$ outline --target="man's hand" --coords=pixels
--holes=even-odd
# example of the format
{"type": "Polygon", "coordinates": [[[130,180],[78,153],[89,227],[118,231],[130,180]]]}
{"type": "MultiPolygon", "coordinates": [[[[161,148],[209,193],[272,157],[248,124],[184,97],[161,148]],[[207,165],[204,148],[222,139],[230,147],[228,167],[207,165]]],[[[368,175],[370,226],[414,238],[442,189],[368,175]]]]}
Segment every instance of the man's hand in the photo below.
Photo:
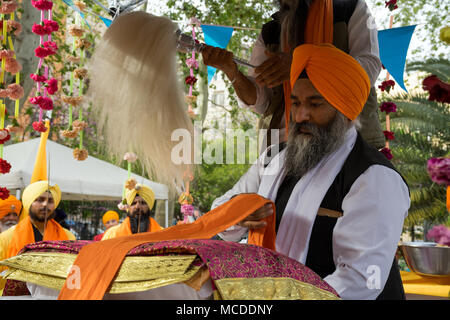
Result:
{"type": "Polygon", "coordinates": [[[267,224],[266,222],[261,220],[273,214],[272,204],[267,204],[257,210],[246,218],[239,222],[238,225],[251,229],[256,229],[265,227],[267,224]]]}
{"type": "Polygon", "coordinates": [[[255,73],[259,75],[255,79],[258,84],[272,88],[277,86],[283,83],[283,81],[290,81],[290,71],[292,59],[291,55],[287,53],[272,53],[266,50],[265,52],[269,59],[264,62],[259,66],[255,69],[255,73]]]}
{"type": "Polygon", "coordinates": [[[202,51],[203,62],[207,65],[218,69],[222,71],[232,80],[237,76],[238,69],[236,64],[233,60],[233,53],[229,51],[216,47],[206,45],[202,51]]]}

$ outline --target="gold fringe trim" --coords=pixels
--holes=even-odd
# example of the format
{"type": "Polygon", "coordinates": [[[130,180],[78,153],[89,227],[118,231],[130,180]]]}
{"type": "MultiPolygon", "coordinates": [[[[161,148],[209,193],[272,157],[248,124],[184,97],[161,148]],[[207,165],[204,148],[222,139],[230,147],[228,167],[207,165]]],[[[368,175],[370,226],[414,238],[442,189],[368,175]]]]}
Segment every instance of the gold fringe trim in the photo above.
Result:
{"type": "MultiPolygon", "coordinates": [[[[200,267],[192,266],[192,262],[196,259],[196,255],[176,255],[172,256],[150,256],[144,257],[140,256],[126,257],[108,293],[122,293],[143,291],[155,288],[189,280],[200,270],[200,267]]],[[[59,290],[61,289],[63,285],[71,267],[76,259],[76,255],[72,254],[48,252],[34,252],[23,254],[1,261],[0,264],[10,268],[4,278],[28,282],[59,290]]]]}
{"type": "Polygon", "coordinates": [[[233,278],[216,280],[215,283],[219,293],[214,295],[214,298],[226,300],[341,300],[337,296],[325,290],[316,287],[310,284],[290,278],[279,278],[267,277],[265,278],[233,278]]]}

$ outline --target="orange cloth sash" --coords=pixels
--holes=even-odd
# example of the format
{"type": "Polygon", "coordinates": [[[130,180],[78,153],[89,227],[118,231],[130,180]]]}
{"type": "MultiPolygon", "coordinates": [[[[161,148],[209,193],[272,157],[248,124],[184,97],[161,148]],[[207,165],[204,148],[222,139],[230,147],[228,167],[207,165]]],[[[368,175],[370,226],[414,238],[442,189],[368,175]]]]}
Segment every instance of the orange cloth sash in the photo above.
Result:
{"type": "MultiPolygon", "coordinates": [[[[130,220],[128,216],[114,231],[116,236],[127,236],[132,235],[130,220]]],[[[156,221],[156,220],[152,218],[148,218],[150,219],[150,227],[149,232],[153,232],[158,231],[163,229],[156,221]]]]}
{"type": "MultiPolygon", "coordinates": [[[[7,258],[17,255],[18,253],[25,245],[36,242],[34,236],[32,224],[29,215],[24,220],[20,221],[16,226],[10,243],[8,249],[7,258]]],[[[43,238],[43,241],[60,240],[69,240],[67,235],[63,228],[55,221],[52,219],[47,222],[43,238]]]]}
{"type": "MultiPolygon", "coordinates": [[[[333,44],[333,0],[314,0],[309,8],[308,15],[305,27],[305,44],[317,44],[326,43],[333,44]]],[[[286,132],[289,133],[289,128],[291,104],[291,90],[290,81],[284,81],[283,83],[285,103],[285,116],[286,132]]],[[[291,52],[291,48],[286,47],[282,50],[287,53],[291,52]]]]}
{"type": "Polygon", "coordinates": [[[275,250],[275,207],[273,202],[256,194],[242,194],[235,197],[224,204],[208,212],[191,224],[181,224],[155,232],[143,233],[96,242],[82,248],[73,265],[79,267],[80,283],[80,289],[69,284],[71,280],[69,275],[59,295],[58,300],[101,300],[107,291],[118,271],[126,255],[132,248],[148,242],[155,242],[167,240],[188,239],[208,239],[236,224],[264,205],[271,203],[274,214],[264,219],[267,223],[266,227],[249,231],[248,243],[275,250]]]}

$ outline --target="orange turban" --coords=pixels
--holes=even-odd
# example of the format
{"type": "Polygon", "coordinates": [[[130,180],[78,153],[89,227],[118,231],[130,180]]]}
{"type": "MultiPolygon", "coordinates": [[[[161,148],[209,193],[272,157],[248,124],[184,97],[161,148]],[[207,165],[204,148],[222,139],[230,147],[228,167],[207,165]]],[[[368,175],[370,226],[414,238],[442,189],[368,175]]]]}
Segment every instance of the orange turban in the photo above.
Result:
{"type": "Polygon", "coordinates": [[[329,44],[314,45],[310,44],[304,44],[299,46],[294,50],[290,76],[291,90],[304,69],[305,69],[309,79],[320,94],[333,106],[351,120],[355,120],[361,112],[368,98],[370,90],[370,81],[367,74],[360,64],[351,56],[329,44]]]}
{"type": "Polygon", "coordinates": [[[20,211],[21,213],[22,203],[17,198],[11,195],[5,200],[0,200],[0,219],[1,219],[11,212],[15,212],[19,217],[20,211]]]}
{"type": "Polygon", "coordinates": [[[119,216],[117,212],[111,210],[106,212],[105,213],[102,218],[103,223],[105,226],[107,222],[111,220],[115,220],[119,222],[119,216]]]}

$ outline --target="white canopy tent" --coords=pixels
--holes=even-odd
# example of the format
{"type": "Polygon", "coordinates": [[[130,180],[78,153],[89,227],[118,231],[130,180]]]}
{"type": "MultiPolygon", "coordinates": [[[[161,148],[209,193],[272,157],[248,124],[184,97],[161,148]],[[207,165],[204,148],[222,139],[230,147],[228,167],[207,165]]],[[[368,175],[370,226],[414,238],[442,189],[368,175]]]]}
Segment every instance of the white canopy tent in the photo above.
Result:
{"type": "MultiPolygon", "coordinates": [[[[56,184],[60,187],[63,200],[109,201],[122,199],[124,182],[129,178],[127,170],[90,156],[84,162],[74,159],[72,149],[49,140],[46,141],[47,165],[51,185],[56,184]]],[[[16,189],[16,194],[20,197],[20,192],[30,183],[40,139],[36,138],[28,141],[6,146],[3,153],[4,159],[11,164],[11,171],[7,174],[0,175],[0,186],[5,187],[12,192],[16,189]]],[[[135,174],[131,174],[138,182],[147,185],[154,191],[156,200],[165,200],[165,226],[168,227],[168,186],[156,183],[135,174]]]]}

